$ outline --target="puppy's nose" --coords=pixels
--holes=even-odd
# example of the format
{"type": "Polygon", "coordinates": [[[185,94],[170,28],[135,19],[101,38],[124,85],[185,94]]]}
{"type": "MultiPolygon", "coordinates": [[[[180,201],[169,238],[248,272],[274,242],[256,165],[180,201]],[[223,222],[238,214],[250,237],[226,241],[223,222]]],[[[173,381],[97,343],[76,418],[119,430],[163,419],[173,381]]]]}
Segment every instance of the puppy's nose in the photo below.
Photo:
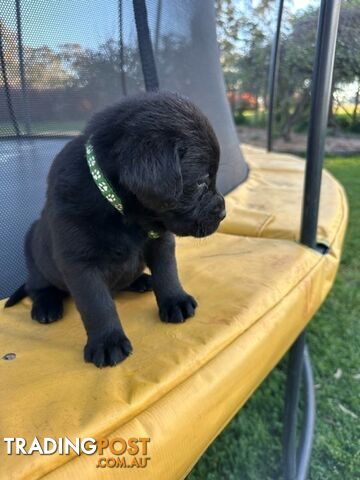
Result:
{"type": "Polygon", "coordinates": [[[220,221],[224,220],[224,219],[226,216],[226,210],[224,209],[219,213],[219,217],[220,221]]]}
{"type": "Polygon", "coordinates": [[[214,213],[218,218],[220,222],[222,222],[226,216],[225,203],[223,198],[221,198],[221,200],[217,206],[214,211],[214,213]]]}
{"type": "Polygon", "coordinates": [[[215,209],[215,213],[220,221],[221,221],[226,217],[226,213],[224,197],[219,193],[218,192],[217,201],[217,205],[215,209]]]}

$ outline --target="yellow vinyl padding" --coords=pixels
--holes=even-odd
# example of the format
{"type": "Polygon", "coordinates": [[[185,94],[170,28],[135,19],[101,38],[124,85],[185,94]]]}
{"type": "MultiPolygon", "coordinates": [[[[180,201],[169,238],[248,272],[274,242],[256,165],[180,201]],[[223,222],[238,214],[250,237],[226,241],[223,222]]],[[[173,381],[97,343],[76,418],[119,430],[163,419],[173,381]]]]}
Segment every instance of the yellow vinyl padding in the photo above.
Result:
{"type": "MultiPolygon", "coordinates": [[[[300,236],[301,215],[305,161],[292,155],[275,153],[269,154],[262,149],[246,145],[242,147],[244,155],[249,167],[249,173],[246,181],[226,196],[226,202],[227,218],[221,223],[219,231],[232,234],[298,240],[300,236]]],[[[324,170],[322,177],[319,219],[317,237],[318,241],[327,244],[335,234],[341,224],[346,201],[344,193],[341,187],[328,172],[324,170]]]]}
{"type": "MultiPolygon", "coordinates": [[[[205,240],[183,239],[178,242],[177,254],[180,274],[185,289],[197,298],[199,306],[195,317],[180,325],[162,324],[159,319],[153,294],[123,293],[116,300],[124,327],[134,346],[134,354],[117,367],[100,370],[82,361],[82,350],[86,339],[79,315],[70,299],[66,304],[64,319],[51,325],[40,325],[30,319],[31,300],[27,299],[10,309],[0,311],[0,437],[26,437],[30,443],[34,437],[107,438],[150,437],[149,454],[151,459],[144,469],[96,468],[99,455],[6,455],[4,445],[0,445],[0,479],[96,479],[101,478],[175,480],[184,478],[208,445],[223,428],[276,364],[322,303],[332,285],[338,265],[347,219],[347,207],[342,188],[330,177],[337,206],[336,225],[323,225],[331,251],[325,256],[287,239],[256,238],[218,233],[205,240]],[[2,360],[3,354],[16,353],[15,360],[2,360]]],[[[106,449],[103,456],[114,457],[106,449]]]]}

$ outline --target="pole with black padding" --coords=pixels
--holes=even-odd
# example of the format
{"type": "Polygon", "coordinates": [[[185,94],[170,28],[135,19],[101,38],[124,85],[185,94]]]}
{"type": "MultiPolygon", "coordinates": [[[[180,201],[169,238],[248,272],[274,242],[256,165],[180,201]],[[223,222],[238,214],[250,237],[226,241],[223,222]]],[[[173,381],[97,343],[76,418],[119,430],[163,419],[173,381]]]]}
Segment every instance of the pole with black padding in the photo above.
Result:
{"type": "MultiPolygon", "coordinates": [[[[313,249],[318,249],[316,240],[324,151],[335,54],[341,0],[321,0],[317,31],[316,50],[312,82],[311,99],[311,109],[307,150],[307,154],[300,239],[301,243],[313,249]]],[[[300,335],[290,350],[285,399],[284,454],[284,480],[306,480],[309,466],[313,437],[315,414],[315,397],[310,358],[306,348],[304,331],[300,335]],[[297,452],[297,438],[296,431],[299,391],[302,374],[304,379],[305,403],[304,421],[301,444],[297,452]]]]}
{"type": "Polygon", "coordinates": [[[148,21],[147,9],[145,0],[133,0],[133,6],[138,40],[139,50],[144,80],[146,91],[157,91],[159,88],[159,83],[153,50],[148,21]]]}
{"type": "Polygon", "coordinates": [[[279,49],[280,35],[281,25],[283,10],[284,0],[279,0],[278,5],[277,16],[277,20],[275,34],[274,39],[272,45],[270,63],[269,69],[268,90],[268,111],[267,134],[267,151],[270,152],[272,151],[273,132],[274,108],[275,104],[275,99],[276,81],[278,69],[279,49]]]}

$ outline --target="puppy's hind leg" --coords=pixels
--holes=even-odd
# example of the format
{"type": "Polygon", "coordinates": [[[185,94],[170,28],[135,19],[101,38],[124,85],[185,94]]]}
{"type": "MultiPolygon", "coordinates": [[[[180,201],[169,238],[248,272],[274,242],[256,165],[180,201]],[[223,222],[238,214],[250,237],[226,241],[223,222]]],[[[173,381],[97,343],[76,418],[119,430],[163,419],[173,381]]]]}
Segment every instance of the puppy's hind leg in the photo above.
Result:
{"type": "Polygon", "coordinates": [[[44,324],[51,323],[63,317],[63,300],[68,294],[68,293],[59,289],[48,282],[32,261],[31,269],[29,269],[29,275],[26,284],[26,289],[33,302],[31,313],[32,319],[44,324]]]}
{"type": "Polygon", "coordinates": [[[123,290],[143,293],[145,292],[154,290],[153,289],[152,284],[152,276],[148,274],[144,273],[141,274],[141,275],[134,280],[135,281],[123,290]]]}
{"type": "Polygon", "coordinates": [[[50,283],[39,270],[34,260],[31,247],[31,241],[35,224],[34,223],[27,235],[25,242],[25,247],[26,261],[28,269],[28,276],[25,287],[26,291],[32,300],[33,302],[31,313],[32,319],[44,324],[51,323],[63,317],[63,300],[68,294],[67,292],[63,291],[52,285],[50,283]]]}
{"type": "Polygon", "coordinates": [[[63,300],[67,295],[67,293],[60,290],[53,286],[49,286],[42,289],[30,291],[30,296],[33,300],[33,304],[31,312],[31,317],[40,323],[46,324],[51,323],[62,318],[63,314],[63,300]]]}

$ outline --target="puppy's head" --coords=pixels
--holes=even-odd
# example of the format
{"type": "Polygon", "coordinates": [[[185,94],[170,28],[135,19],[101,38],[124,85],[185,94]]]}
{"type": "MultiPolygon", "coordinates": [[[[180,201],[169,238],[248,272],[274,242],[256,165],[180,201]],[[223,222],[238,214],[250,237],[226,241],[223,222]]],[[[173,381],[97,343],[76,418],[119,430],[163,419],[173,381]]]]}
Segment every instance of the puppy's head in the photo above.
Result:
{"type": "Polygon", "coordinates": [[[225,206],[223,197],[216,188],[216,178],[219,162],[219,145],[214,132],[208,120],[194,104],[178,95],[169,93],[151,93],[138,98],[125,101],[121,107],[121,114],[117,116],[115,124],[112,129],[121,133],[112,147],[112,152],[115,156],[118,170],[118,180],[121,187],[131,192],[145,209],[150,212],[154,220],[177,235],[201,237],[206,236],[214,232],[225,215],[225,206]]]}

